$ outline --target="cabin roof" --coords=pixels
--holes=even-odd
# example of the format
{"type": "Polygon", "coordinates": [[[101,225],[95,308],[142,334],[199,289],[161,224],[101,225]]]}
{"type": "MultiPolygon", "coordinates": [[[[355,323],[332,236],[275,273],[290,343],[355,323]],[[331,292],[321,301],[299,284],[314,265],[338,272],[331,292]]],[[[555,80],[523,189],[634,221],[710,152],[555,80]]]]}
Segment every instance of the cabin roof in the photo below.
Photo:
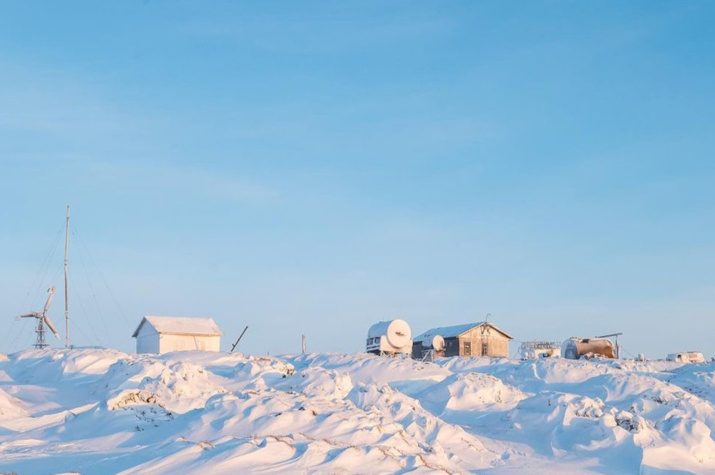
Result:
{"type": "Polygon", "coordinates": [[[435,328],[428,330],[414,338],[414,342],[421,342],[431,336],[438,335],[442,336],[444,338],[452,338],[457,337],[476,327],[485,325],[490,327],[502,334],[509,339],[513,339],[512,336],[501,330],[491,323],[489,322],[478,322],[474,323],[470,323],[444,327],[435,328]]]}
{"type": "Polygon", "coordinates": [[[191,335],[212,336],[222,336],[222,332],[216,323],[212,318],[179,317],[161,316],[152,316],[146,315],[142,320],[131,337],[137,337],[141,328],[145,324],[150,324],[159,334],[191,335]]]}

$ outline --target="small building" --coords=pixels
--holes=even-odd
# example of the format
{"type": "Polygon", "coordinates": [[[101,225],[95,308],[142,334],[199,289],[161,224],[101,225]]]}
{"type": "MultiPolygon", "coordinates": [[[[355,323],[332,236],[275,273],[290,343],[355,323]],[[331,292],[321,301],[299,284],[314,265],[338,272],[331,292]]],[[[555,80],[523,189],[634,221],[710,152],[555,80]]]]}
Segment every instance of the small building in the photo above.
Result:
{"type": "Polygon", "coordinates": [[[546,358],[559,357],[561,352],[561,346],[558,342],[540,341],[524,341],[519,348],[519,356],[522,360],[533,359],[546,358]]]}
{"type": "Polygon", "coordinates": [[[702,353],[697,351],[690,351],[684,352],[671,354],[667,355],[667,361],[687,363],[705,363],[706,359],[702,353]]]}
{"type": "Polygon", "coordinates": [[[434,356],[472,356],[509,357],[509,341],[514,338],[489,322],[479,322],[431,329],[414,338],[412,355],[414,359],[423,359],[426,353],[433,351],[432,344],[437,336],[441,336],[444,341],[443,349],[435,353],[434,356]]]}
{"type": "Polygon", "coordinates": [[[222,332],[218,326],[212,318],[173,317],[163,316],[145,316],[131,337],[136,338],[136,353],[153,353],[162,354],[167,352],[193,350],[206,351],[219,351],[222,332]]]}

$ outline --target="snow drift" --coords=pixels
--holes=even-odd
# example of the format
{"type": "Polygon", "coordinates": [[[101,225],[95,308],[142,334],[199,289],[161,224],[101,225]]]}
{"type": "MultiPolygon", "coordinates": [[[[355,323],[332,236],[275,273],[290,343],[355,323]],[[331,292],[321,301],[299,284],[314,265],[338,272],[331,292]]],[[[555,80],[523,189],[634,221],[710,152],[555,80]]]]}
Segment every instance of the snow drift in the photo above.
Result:
{"type": "Polygon", "coordinates": [[[479,358],[447,358],[431,363],[366,355],[314,354],[268,358],[221,353],[182,352],[158,356],[130,355],[110,350],[30,350],[0,357],[0,472],[35,474],[66,472],[93,473],[410,473],[667,473],[715,474],[715,364],[684,364],[667,362],[535,360],[525,361],[479,358]]]}

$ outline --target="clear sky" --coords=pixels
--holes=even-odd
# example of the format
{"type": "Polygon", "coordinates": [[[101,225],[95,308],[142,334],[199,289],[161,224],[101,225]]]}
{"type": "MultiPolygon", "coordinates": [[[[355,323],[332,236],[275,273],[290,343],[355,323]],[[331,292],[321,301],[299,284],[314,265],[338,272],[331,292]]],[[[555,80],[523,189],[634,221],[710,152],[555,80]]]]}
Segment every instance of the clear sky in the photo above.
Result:
{"type": "MultiPolygon", "coordinates": [[[[660,358],[673,351],[698,350],[715,357],[715,157],[715,55],[715,1],[569,1],[417,2],[380,0],[369,2],[236,2],[230,1],[0,2],[0,284],[0,351],[11,352],[33,344],[32,324],[13,320],[14,314],[42,308],[48,284],[62,288],[62,230],[66,205],[71,204],[70,285],[73,343],[134,350],[131,333],[144,314],[212,316],[225,331],[224,348],[249,324],[241,350],[257,354],[297,352],[304,332],[311,351],[363,351],[367,328],[379,319],[404,318],[417,334],[427,328],[490,319],[518,340],[557,340],[622,331],[625,351],[660,358]]],[[[61,294],[49,313],[64,335],[61,294]]]]}

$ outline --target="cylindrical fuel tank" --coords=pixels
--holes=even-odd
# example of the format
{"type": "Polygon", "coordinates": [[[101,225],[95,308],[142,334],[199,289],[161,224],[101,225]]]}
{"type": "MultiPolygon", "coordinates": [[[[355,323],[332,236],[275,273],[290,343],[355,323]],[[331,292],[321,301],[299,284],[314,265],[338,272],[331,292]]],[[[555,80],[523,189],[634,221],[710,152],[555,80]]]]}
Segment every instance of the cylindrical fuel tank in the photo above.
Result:
{"type": "Polygon", "coordinates": [[[579,359],[581,356],[590,354],[599,355],[610,358],[615,358],[615,349],[611,340],[604,338],[592,338],[588,339],[570,338],[562,343],[561,353],[562,357],[569,359],[579,359]]]}

